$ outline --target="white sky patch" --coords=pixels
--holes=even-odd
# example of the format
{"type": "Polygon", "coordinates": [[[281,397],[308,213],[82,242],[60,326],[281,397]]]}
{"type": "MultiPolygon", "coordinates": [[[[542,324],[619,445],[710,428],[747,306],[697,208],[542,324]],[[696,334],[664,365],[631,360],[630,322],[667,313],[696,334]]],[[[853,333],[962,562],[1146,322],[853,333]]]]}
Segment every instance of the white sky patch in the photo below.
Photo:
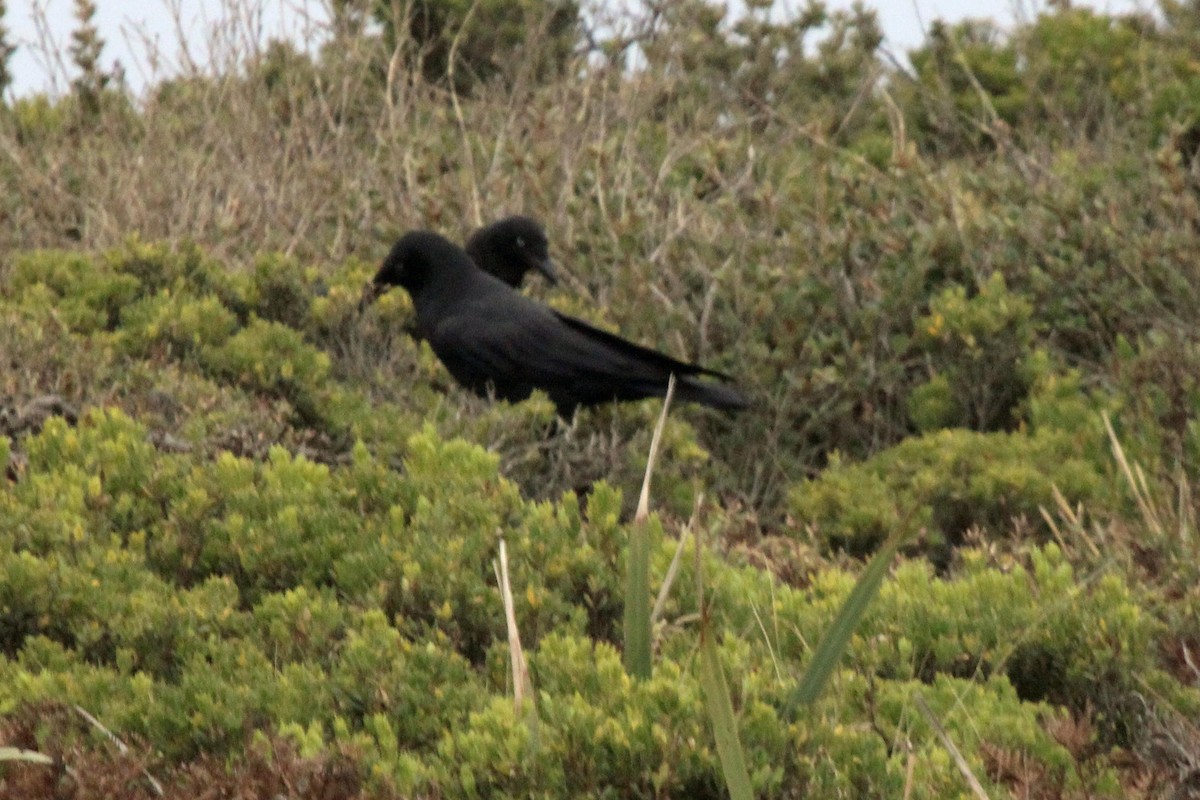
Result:
{"type": "MultiPolygon", "coordinates": [[[[140,94],[147,86],[195,66],[204,69],[227,66],[230,59],[262,47],[271,39],[285,38],[312,48],[322,39],[329,16],[321,0],[97,0],[96,23],[105,45],[100,66],[107,70],[118,64],[134,94],[140,94]]],[[[66,90],[74,73],[68,49],[75,24],[72,0],[10,0],[4,21],[17,48],[9,64],[14,78],[10,93],[18,97],[40,91],[59,94],[66,90]]],[[[876,9],[886,38],[884,46],[899,58],[923,41],[926,28],[937,18],[956,21],[968,17],[987,17],[1006,27],[1020,20],[1031,20],[1046,7],[1044,0],[866,0],[865,5],[876,9]]],[[[1154,8],[1147,0],[1091,0],[1075,3],[1111,13],[1154,8]]],[[[776,13],[787,14],[803,6],[801,0],[779,0],[776,13]]],[[[851,7],[851,0],[826,0],[829,10],[851,7]]],[[[743,6],[739,1],[729,4],[734,14],[743,6]]]]}

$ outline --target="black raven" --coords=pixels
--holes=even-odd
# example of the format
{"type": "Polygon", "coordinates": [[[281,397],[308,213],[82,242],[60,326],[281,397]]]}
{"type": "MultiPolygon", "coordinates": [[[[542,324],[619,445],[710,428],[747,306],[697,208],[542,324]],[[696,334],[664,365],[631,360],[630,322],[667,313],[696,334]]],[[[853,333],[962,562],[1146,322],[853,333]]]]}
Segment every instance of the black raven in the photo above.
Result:
{"type": "Polygon", "coordinates": [[[527,398],[535,388],[546,391],[562,416],[570,416],[578,406],[589,406],[615,400],[634,400],[666,394],[670,374],[676,375],[676,397],[731,412],[747,407],[748,399],[733,387],[700,380],[702,374],[730,382],[730,377],[635,344],[527,298],[497,278],[481,270],[464,251],[435,232],[410,231],[396,243],[363,294],[362,307],[395,285],[408,290],[416,312],[415,335],[428,340],[436,355],[459,383],[479,394],[516,402],[527,398]]]}
{"type": "Polygon", "coordinates": [[[520,288],[525,274],[531,270],[537,270],[553,284],[557,283],[556,267],[549,256],[549,244],[542,225],[536,220],[526,216],[510,216],[475,231],[466,242],[465,251],[481,269],[493,275],[514,288],[520,288]]]}

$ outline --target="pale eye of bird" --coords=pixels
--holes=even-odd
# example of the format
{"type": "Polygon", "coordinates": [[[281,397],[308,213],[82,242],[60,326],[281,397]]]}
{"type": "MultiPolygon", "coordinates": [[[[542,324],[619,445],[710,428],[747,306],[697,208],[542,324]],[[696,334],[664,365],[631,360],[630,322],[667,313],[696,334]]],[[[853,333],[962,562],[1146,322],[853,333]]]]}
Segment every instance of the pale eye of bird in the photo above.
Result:
{"type": "Polygon", "coordinates": [[[520,248],[525,248],[525,241],[523,237],[516,237],[516,245],[520,248]]]}

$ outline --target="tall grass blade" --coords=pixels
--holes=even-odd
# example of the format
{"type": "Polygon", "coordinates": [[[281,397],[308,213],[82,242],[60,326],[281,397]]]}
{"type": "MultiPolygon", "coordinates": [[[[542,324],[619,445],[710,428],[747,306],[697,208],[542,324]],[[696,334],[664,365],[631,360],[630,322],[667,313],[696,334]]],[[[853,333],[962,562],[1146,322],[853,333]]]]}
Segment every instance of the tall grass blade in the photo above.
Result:
{"type": "Polygon", "coordinates": [[[949,754],[971,789],[977,800],[989,800],[989,796],[963,756],[937,717],[919,692],[914,692],[913,701],[949,754]]]}
{"type": "Polygon", "coordinates": [[[524,655],[514,611],[514,604],[509,577],[507,556],[505,539],[501,538],[499,544],[499,562],[497,566],[497,576],[503,604],[509,648],[513,684],[515,709],[520,712],[525,698],[533,695],[532,684],[524,655]]]}
{"type": "Polygon", "coordinates": [[[690,532],[696,526],[700,509],[703,502],[704,496],[701,491],[696,498],[691,519],[684,527],[680,534],[676,549],[655,601],[650,620],[651,628],[658,620],[662,614],[672,586],[677,576],[682,557],[690,532]]]}
{"type": "Polygon", "coordinates": [[[624,625],[624,660],[627,673],[636,678],[647,679],[651,677],[651,646],[649,564],[649,522],[637,521],[631,525],[627,566],[627,582],[625,596],[624,625]]]}
{"type": "MultiPolygon", "coordinates": [[[[114,733],[110,730],[93,715],[77,703],[73,708],[81,717],[98,730],[117,747],[118,751],[123,755],[129,752],[128,746],[114,733]]],[[[159,797],[164,796],[164,791],[161,784],[148,770],[143,768],[142,773],[147,780],[154,794],[159,797]]]]}
{"type": "Polygon", "coordinates": [[[786,718],[792,718],[800,704],[811,705],[818,697],[834,671],[859,622],[878,591],[903,538],[900,534],[893,534],[876,553],[867,565],[854,588],[841,607],[832,625],[816,648],[812,660],[786,704],[784,714],[786,718]]]}
{"type": "Polygon", "coordinates": [[[644,522],[649,515],[651,481],[654,468],[657,462],[662,435],[674,393],[676,384],[675,375],[671,374],[669,378],[668,387],[658,421],[653,432],[647,464],[635,517],[636,522],[644,522]]]}
{"type": "Polygon", "coordinates": [[[742,747],[738,735],[729,692],[719,660],[717,648],[706,616],[701,629],[699,673],[700,681],[713,730],[719,759],[731,800],[751,800],[753,793],[742,747]]]}
{"type": "Polygon", "coordinates": [[[1113,427],[1111,420],[1106,411],[1101,414],[1114,456],[1130,488],[1131,493],[1148,528],[1160,539],[1164,534],[1164,527],[1143,476],[1140,481],[1136,477],[1113,427]]]}
{"type": "Polygon", "coordinates": [[[510,663],[513,685],[513,700],[515,713],[523,719],[530,733],[532,750],[536,752],[540,750],[540,727],[533,686],[523,649],[515,616],[515,608],[509,575],[506,542],[502,536],[499,541],[499,560],[493,564],[502,598],[509,647],[510,663]]]}
{"type": "Polygon", "coordinates": [[[41,753],[10,746],[0,746],[0,762],[13,761],[19,761],[47,765],[53,764],[53,759],[41,753]]]}
{"type": "Polygon", "coordinates": [[[732,800],[747,800],[753,796],[744,753],[739,739],[730,696],[718,655],[704,592],[702,545],[701,537],[697,534],[695,548],[695,586],[700,622],[700,650],[699,677],[716,744],[723,775],[732,800]]]}
{"type": "Polygon", "coordinates": [[[630,529],[624,616],[624,662],[627,673],[639,679],[649,679],[652,669],[651,608],[649,578],[649,498],[652,473],[657,459],[661,437],[674,391],[675,381],[671,375],[662,411],[654,431],[635,519],[630,529]]]}

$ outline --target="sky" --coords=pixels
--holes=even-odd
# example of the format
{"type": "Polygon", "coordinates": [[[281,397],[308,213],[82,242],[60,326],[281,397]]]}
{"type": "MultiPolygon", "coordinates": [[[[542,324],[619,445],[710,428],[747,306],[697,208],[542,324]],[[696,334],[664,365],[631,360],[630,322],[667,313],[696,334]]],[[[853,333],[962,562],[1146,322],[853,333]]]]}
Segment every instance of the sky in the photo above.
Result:
{"type": "MultiPolygon", "coordinates": [[[[134,92],[177,71],[185,48],[195,62],[210,65],[214,53],[247,52],[249,46],[282,36],[298,41],[317,41],[327,15],[321,0],[94,0],[98,8],[96,21],[105,44],[101,66],[108,69],[118,62],[134,92]]],[[[9,30],[9,41],[18,47],[9,64],[14,76],[11,92],[17,97],[39,91],[62,92],[70,81],[70,58],[67,50],[74,25],[72,0],[8,0],[4,22],[9,30]]],[[[886,37],[884,46],[898,56],[923,41],[923,32],[934,19],[958,20],[967,17],[990,17],[1005,27],[1020,19],[1032,19],[1046,5],[1045,0],[863,0],[866,6],[876,8],[886,37]]],[[[1152,0],[1079,0],[1075,3],[1114,13],[1148,7],[1152,0]]],[[[829,8],[847,8],[852,0],[825,0],[829,8]]],[[[798,6],[803,0],[778,0],[778,7],[798,6]]]]}

